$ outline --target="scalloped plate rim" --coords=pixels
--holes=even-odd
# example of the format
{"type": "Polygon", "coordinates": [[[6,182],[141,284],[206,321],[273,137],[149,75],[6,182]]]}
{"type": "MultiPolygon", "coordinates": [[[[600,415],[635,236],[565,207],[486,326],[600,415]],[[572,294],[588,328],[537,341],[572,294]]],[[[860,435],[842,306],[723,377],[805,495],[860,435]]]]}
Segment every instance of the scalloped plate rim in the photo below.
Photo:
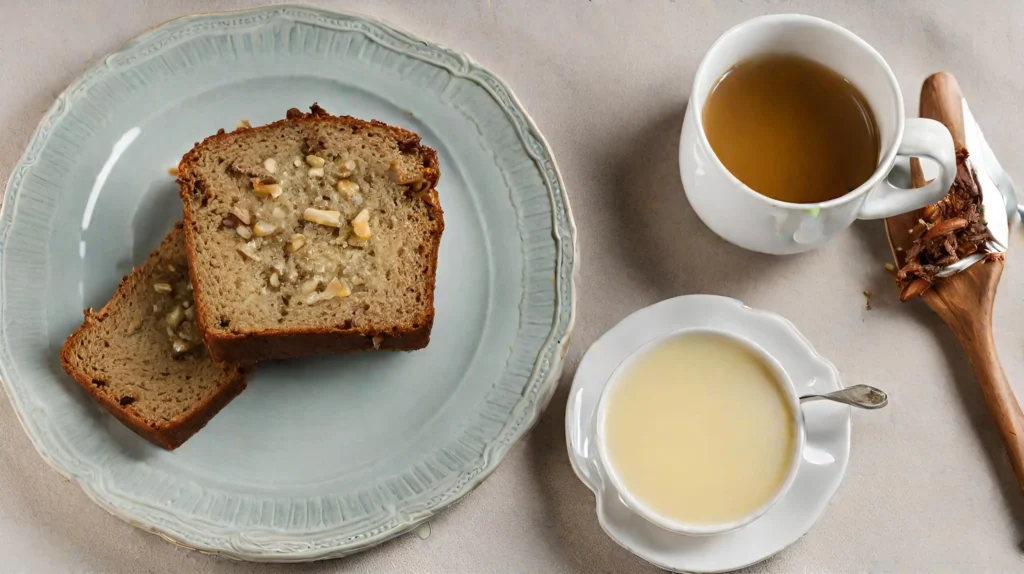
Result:
{"type": "MultiPolygon", "coordinates": [[[[233,10],[191,13],[171,18],[150,27],[92,63],[62,91],[38,122],[27,145],[12,169],[0,201],[0,294],[4,292],[2,281],[7,255],[6,245],[14,220],[13,214],[19,198],[14,185],[20,173],[28,169],[31,149],[43,146],[50,136],[42,127],[60,117],[74,97],[74,92],[90,83],[92,76],[107,67],[108,60],[139,44],[169,25],[179,23],[183,25],[219,16],[300,10],[364,22],[456,58],[465,63],[467,70],[460,72],[437,62],[430,63],[478,84],[508,113],[508,107],[502,104],[487,85],[473,78],[471,72],[477,72],[489,77],[503,89],[531,135],[540,143],[558,186],[557,190],[552,189],[547,177],[542,176],[552,200],[553,217],[557,215],[553,195],[558,194],[562,201],[566,231],[571,242],[571,257],[562,256],[566,247],[558,233],[553,233],[558,260],[556,269],[568,264],[568,297],[556,296],[556,312],[549,335],[542,346],[538,359],[550,348],[554,348],[549,373],[545,380],[537,382],[538,397],[523,423],[513,431],[505,447],[493,451],[499,455],[487,458],[477,475],[443,503],[376,535],[362,539],[355,544],[284,553],[248,553],[189,542],[156,525],[142,521],[114,507],[93,488],[89,479],[77,477],[50,456],[41,438],[26,421],[23,412],[25,398],[19,395],[8,381],[8,367],[0,362],[0,383],[12,405],[17,419],[40,457],[60,475],[78,485],[93,502],[112,515],[140,529],[158,536],[178,546],[203,553],[242,561],[288,563],[309,562],[343,557],[369,549],[413,530],[446,509],[463,500],[484,481],[537,423],[555,394],[575,326],[580,255],[577,229],[562,175],[550,145],[515,93],[501,77],[480,65],[470,56],[425,39],[378,18],[354,11],[328,9],[306,4],[286,3],[233,10]],[[566,325],[559,339],[558,316],[568,314],[566,325]]],[[[537,159],[523,139],[525,134],[516,127],[517,135],[536,165],[537,159]]],[[[0,346],[7,346],[7,335],[0,329],[0,346]]],[[[556,272],[555,285],[562,286],[563,279],[556,272]]],[[[545,170],[537,164],[538,173],[544,174],[545,170]]],[[[300,541],[308,544],[312,539],[306,538],[300,541]]],[[[554,232],[560,227],[553,222],[554,232]]],[[[406,54],[421,60],[416,54],[406,54]]]]}

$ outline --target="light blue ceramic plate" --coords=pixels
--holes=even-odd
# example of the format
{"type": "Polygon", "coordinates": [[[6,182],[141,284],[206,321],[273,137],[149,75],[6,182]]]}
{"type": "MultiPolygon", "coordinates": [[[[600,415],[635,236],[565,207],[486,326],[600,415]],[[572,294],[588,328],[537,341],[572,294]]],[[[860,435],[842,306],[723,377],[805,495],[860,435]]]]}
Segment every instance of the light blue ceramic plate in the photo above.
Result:
{"type": "Polygon", "coordinates": [[[464,56],[362,17],[295,5],[176,19],[146,33],[96,65],[60,96],[43,120],[9,182],[0,219],[0,378],[26,430],[42,456],[112,514],[188,547],[254,561],[301,561],[334,557],[363,549],[409,530],[469,492],[490,473],[539,416],[553,394],[574,318],[575,231],[565,191],[547,144],[506,85],[464,56]],[[433,341],[426,350],[405,354],[372,354],[261,364],[248,389],[179,450],[167,453],[138,438],[95,405],[61,369],[57,350],[81,320],[83,307],[101,307],[133,264],[140,263],[181,214],[175,183],[167,171],[193,143],[244,118],[257,125],[279,119],[289,107],[306,107],[315,101],[332,112],[377,119],[414,130],[439,153],[442,175],[439,192],[446,222],[439,260],[433,341]]]}

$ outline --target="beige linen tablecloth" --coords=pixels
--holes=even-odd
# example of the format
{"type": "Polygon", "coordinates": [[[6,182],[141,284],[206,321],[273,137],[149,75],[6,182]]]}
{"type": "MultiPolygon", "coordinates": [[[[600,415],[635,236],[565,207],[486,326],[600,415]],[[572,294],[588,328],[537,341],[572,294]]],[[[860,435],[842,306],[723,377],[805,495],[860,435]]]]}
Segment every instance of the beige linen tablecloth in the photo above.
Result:
{"type": "MultiPolygon", "coordinates": [[[[922,304],[900,305],[883,265],[888,253],[881,222],[859,222],[830,247],[786,259],[747,253],[722,242],[701,224],[685,200],[677,168],[677,144],[692,74],[704,51],[721,32],[744,19],[772,12],[800,12],[823,16],[853,30],[883,53],[904,88],[908,114],[915,115],[920,84],[929,73],[946,69],[958,77],[991,143],[1012,176],[1023,183],[1024,3],[930,0],[880,2],[623,0],[483,0],[456,2],[422,1],[332,2],[329,7],[364,12],[468,54],[509,82],[546,136],[561,167],[578,225],[582,258],[577,326],[560,389],[539,424],[478,490],[431,522],[431,534],[425,541],[412,534],[346,560],[287,567],[235,563],[181,549],[110,516],[40,459],[22,430],[6,397],[0,398],[0,572],[513,572],[655,572],[606,537],[595,520],[592,495],[572,473],[566,454],[563,426],[566,395],[581,354],[600,334],[633,311],[664,298],[690,293],[724,294],[787,317],[840,369],[846,383],[873,383],[889,391],[892,403],[881,412],[854,412],[852,453],[846,480],[820,522],[795,545],[750,572],[1024,572],[1024,494],[1016,484],[965,357],[944,325],[922,304]],[[866,310],[863,290],[874,291],[873,310],[866,310]]],[[[242,2],[0,0],[0,178],[5,182],[45,109],[85,67],[147,28],[186,13],[242,7],[242,2]]],[[[1016,229],[996,306],[995,334],[1003,364],[1018,393],[1024,395],[1024,231],[1016,229]]]]}

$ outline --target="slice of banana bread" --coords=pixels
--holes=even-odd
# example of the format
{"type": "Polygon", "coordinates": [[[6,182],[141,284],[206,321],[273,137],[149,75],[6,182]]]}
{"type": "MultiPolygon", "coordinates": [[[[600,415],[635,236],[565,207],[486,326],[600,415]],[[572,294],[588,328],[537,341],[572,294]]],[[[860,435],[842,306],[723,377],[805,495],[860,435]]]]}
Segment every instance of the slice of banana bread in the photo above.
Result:
{"type": "Polygon", "coordinates": [[[211,353],[221,360],[244,362],[371,349],[412,350],[427,346],[434,317],[433,301],[438,250],[444,222],[435,186],[439,176],[436,151],[421,144],[417,134],[379,122],[332,116],[314,104],[309,114],[289,109],[287,119],[264,126],[215,134],[193,148],[180,162],[178,182],[184,206],[186,239],[200,330],[211,353]]]}
{"type": "Polygon", "coordinates": [[[243,371],[238,365],[214,362],[204,347],[196,323],[182,227],[179,223],[147,261],[124,278],[112,298],[99,312],[85,310],[85,321],[65,342],[61,354],[63,367],[80,385],[126,426],[150,441],[169,450],[176,448],[199,430],[219,411],[247,386],[243,371]]]}

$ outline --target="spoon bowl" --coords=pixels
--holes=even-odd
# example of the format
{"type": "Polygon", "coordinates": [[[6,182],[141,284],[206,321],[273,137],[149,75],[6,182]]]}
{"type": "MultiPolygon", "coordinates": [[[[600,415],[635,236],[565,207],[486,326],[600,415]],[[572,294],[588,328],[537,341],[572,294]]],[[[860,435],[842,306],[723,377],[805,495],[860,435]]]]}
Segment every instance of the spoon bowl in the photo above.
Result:
{"type": "Polygon", "coordinates": [[[860,408],[872,410],[881,408],[887,405],[888,401],[887,393],[869,385],[859,384],[826,394],[818,394],[804,395],[798,398],[801,404],[820,400],[827,400],[841,403],[860,408]]]}

